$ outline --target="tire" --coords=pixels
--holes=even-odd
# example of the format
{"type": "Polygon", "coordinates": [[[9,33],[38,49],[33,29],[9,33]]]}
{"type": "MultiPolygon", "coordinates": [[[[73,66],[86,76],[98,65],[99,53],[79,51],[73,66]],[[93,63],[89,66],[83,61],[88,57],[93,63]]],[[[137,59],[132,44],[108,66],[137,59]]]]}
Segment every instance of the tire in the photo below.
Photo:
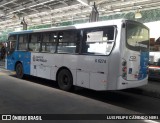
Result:
{"type": "Polygon", "coordinates": [[[16,66],[16,74],[17,78],[22,79],[24,76],[23,67],[21,63],[18,63],[16,66]]]}
{"type": "Polygon", "coordinates": [[[66,69],[62,69],[58,74],[58,82],[59,88],[65,91],[70,91],[72,89],[73,85],[73,79],[72,75],[70,71],[66,69]]]}

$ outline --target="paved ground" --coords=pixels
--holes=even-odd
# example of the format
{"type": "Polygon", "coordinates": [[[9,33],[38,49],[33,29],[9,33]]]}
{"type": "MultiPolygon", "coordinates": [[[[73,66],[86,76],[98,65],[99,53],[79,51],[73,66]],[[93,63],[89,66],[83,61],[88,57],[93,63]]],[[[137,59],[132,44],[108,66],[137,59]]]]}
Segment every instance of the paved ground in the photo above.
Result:
{"type": "MultiPolygon", "coordinates": [[[[25,80],[21,80],[14,77],[14,72],[7,71],[3,69],[0,69],[0,114],[27,114],[56,114],[111,114],[123,114],[138,113],[151,114],[160,113],[160,99],[152,98],[140,95],[133,94],[125,92],[119,91],[100,92],[84,89],[77,90],[71,93],[62,91],[58,89],[57,85],[52,81],[36,78],[38,77],[26,77],[25,80]]],[[[111,122],[136,122],[138,121],[125,121],[108,121],[111,122]]],[[[89,122],[95,123],[94,122],[107,122],[105,121],[82,121],[88,123],[89,122]]],[[[138,122],[147,122],[143,120],[138,122]]],[[[58,122],[65,122],[63,121],[55,121],[58,122]]],[[[70,121],[68,122],[75,122],[75,121],[70,121]]],[[[77,122],[82,122],[80,121],[76,121],[77,122]]]]}
{"type": "Polygon", "coordinates": [[[16,78],[8,76],[6,80],[6,76],[1,76],[0,81],[0,98],[1,96],[0,104],[0,113],[40,113],[44,114],[49,113],[53,114],[58,113],[105,113],[107,109],[108,113],[114,113],[116,112],[119,113],[124,113],[131,112],[126,109],[121,108],[108,104],[84,97],[85,96],[77,96],[76,94],[72,93],[65,92],[55,88],[49,87],[42,85],[30,82],[26,82],[25,80],[17,80],[17,78],[16,78]]]}
{"type": "Polygon", "coordinates": [[[124,90],[127,92],[135,93],[143,95],[152,97],[157,98],[159,98],[160,100],[160,80],[149,80],[147,85],[136,88],[124,90]]]}
{"type": "MultiPolygon", "coordinates": [[[[75,91],[71,93],[62,91],[58,89],[55,82],[35,77],[28,77],[24,80],[17,79],[14,75],[16,73],[7,71],[3,69],[0,69],[0,114],[26,114],[24,113],[31,114],[59,114],[65,114],[63,113],[70,114],[118,114],[143,113],[147,114],[150,113],[154,114],[156,113],[160,113],[160,99],[156,98],[146,97],[148,96],[139,95],[132,93],[125,92],[119,91],[99,92],[86,89],[80,89],[75,91]]],[[[108,122],[114,123],[117,122],[136,122],[138,121],[117,121],[83,121],[87,123],[90,122],[94,123],[95,122],[108,122]]],[[[143,120],[138,122],[148,122],[143,120]]],[[[55,121],[58,122],[65,122],[63,121],[55,121]]],[[[72,123],[75,121],[68,121],[72,123]]],[[[81,121],[76,121],[77,122],[83,122],[81,121]]]]}

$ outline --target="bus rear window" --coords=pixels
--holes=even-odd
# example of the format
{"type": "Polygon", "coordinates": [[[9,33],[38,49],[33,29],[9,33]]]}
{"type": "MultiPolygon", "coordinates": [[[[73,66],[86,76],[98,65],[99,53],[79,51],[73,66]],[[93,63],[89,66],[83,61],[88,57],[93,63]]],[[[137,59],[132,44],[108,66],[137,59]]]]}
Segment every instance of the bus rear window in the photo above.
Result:
{"type": "Polygon", "coordinates": [[[146,28],[142,25],[134,23],[127,23],[127,46],[130,50],[139,51],[148,51],[149,49],[149,32],[147,28],[146,28]]]}

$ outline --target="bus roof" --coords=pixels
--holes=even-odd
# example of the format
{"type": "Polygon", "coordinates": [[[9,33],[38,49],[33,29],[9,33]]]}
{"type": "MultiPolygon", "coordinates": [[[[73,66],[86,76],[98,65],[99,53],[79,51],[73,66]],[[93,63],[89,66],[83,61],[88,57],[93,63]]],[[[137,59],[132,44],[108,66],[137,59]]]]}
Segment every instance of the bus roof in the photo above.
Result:
{"type": "Polygon", "coordinates": [[[38,32],[42,32],[57,31],[63,30],[74,29],[81,29],[85,28],[98,27],[102,26],[117,25],[118,23],[122,23],[120,22],[127,20],[125,19],[118,19],[116,20],[111,20],[105,21],[93,22],[89,23],[77,24],[68,26],[54,27],[43,29],[28,30],[21,31],[17,31],[9,33],[10,35],[19,34],[32,33],[36,32],[34,33],[38,32]]]}

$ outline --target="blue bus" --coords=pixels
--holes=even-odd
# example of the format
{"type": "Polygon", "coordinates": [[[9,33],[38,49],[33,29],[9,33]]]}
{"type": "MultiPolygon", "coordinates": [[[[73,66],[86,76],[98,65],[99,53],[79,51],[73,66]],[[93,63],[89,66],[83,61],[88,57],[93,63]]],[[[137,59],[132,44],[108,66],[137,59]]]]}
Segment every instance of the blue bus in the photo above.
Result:
{"type": "Polygon", "coordinates": [[[96,22],[91,23],[79,24],[70,26],[36,30],[31,30],[15,32],[10,33],[8,39],[9,45],[9,49],[8,54],[6,58],[6,69],[10,70],[15,71],[18,78],[23,78],[24,75],[30,75],[57,81],[60,88],[66,91],[70,90],[74,85],[95,90],[117,90],[136,87],[141,86],[147,84],[148,80],[148,75],[149,45],[149,30],[146,26],[141,23],[135,21],[127,20],[119,19],[121,20],[116,20],[96,22]]]}

